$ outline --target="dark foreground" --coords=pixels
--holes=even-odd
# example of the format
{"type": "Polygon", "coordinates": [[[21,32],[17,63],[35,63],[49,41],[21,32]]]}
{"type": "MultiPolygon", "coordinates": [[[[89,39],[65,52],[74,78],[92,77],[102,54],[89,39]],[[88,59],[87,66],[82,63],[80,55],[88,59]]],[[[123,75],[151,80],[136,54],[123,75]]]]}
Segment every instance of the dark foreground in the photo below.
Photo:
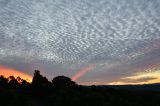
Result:
{"type": "Polygon", "coordinates": [[[10,77],[5,79],[2,75],[0,78],[0,106],[160,106],[160,90],[158,89],[160,85],[153,85],[156,87],[150,87],[153,88],[157,87],[157,90],[150,89],[148,88],[152,85],[138,86],[82,86],[78,85],[69,78],[64,76],[59,76],[54,78],[51,82],[41,75],[40,75],[39,71],[35,71],[35,72],[32,83],[29,83],[22,79],[18,77],[19,78],[10,77]],[[139,87],[139,91],[137,87],[139,87]]]}

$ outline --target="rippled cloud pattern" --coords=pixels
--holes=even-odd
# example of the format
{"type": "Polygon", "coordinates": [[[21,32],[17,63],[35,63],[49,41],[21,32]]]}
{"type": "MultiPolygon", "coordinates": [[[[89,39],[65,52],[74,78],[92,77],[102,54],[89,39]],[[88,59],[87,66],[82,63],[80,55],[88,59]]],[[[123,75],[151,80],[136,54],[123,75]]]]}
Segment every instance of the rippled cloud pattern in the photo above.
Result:
{"type": "Polygon", "coordinates": [[[107,83],[118,80],[122,78],[130,76],[138,72],[143,72],[148,69],[160,68],[160,46],[160,0],[0,0],[0,64],[22,70],[32,75],[34,67],[44,71],[44,73],[49,77],[56,75],[63,74],[69,76],[73,76],[85,67],[92,65],[96,66],[90,71],[76,80],[82,83],[93,82],[107,83]]]}

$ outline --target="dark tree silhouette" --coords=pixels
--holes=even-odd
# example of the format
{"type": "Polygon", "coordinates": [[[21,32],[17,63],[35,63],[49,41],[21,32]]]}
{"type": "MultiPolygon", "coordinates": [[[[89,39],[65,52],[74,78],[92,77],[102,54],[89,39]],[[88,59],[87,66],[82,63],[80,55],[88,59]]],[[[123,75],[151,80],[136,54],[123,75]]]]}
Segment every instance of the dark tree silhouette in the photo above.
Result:
{"type": "Polygon", "coordinates": [[[41,75],[39,70],[35,70],[34,77],[33,75],[32,85],[39,88],[40,87],[46,87],[50,85],[50,83],[46,77],[44,77],[41,75]]]}
{"type": "Polygon", "coordinates": [[[1,75],[0,78],[0,86],[6,86],[8,82],[8,79],[1,75]]]}
{"type": "Polygon", "coordinates": [[[42,76],[43,75],[41,75],[39,70],[35,70],[31,85],[31,89],[33,96],[34,96],[38,98],[43,98],[45,96],[50,92],[51,88],[51,82],[49,82],[47,78],[42,76]]]}
{"type": "Polygon", "coordinates": [[[15,88],[19,88],[19,86],[20,84],[14,76],[10,76],[9,78],[8,76],[8,82],[9,86],[15,88]]]}
{"type": "Polygon", "coordinates": [[[18,82],[19,83],[21,84],[23,80],[24,79],[22,79],[18,76],[16,79],[18,82]]]}
{"type": "Polygon", "coordinates": [[[77,86],[77,84],[69,78],[64,76],[58,76],[54,78],[53,77],[52,83],[54,87],[73,87],[77,86]]]}

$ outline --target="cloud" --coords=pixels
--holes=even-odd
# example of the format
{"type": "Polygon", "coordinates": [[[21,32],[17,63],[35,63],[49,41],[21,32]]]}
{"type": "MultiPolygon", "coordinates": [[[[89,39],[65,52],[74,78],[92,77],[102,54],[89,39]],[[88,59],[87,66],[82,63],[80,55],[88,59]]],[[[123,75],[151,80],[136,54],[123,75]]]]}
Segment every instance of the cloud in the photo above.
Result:
{"type": "Polygon", "coordinates": [[[151,80],[154,80],[158,78],[154,77],[141,77],[143,78],[135,79],[131,79],[127,78],[129,79],[126,78],[121,81],[124,83],[144,83],[145,81],[145,83],[151,80]]]}
{"type": "Polygon", "coordinates": [[[94,68],[95,68],[95,65],[92,65],[85,67],[82,69],[78,71],[80,72],[76,73],[77,74],[73,76],[72,79],[74,81],[78,80],[78,79],[90,71],[94,68]]]}
{"type": "MultiPolygon", "coordinates": [[[[72,77],[78,70],[96,63],[96,67],[89,74],[85,73],[78,82],[91,81],[92,78],[96,81],[105,81],[110,82],[133,74],[139,71],[143,71],[148,68],[153,67],[159,67],[159,65],[155,66],[160,60],[159,56],[160,38],[160,19],[159,21],[160,13],[160,1],[158,0],[150,1],[152,0],[133,0],[135,1],[127,0],[120,1],[114,0],[101,0],[97,1],[89,0],[85,0],[77,1],[73,0],[69,1],[63,0],[43,0],[39,1],[35,0],[30,1],[26,0],[0,0],[0,62],[23,70],[30,70],[33,68],[27,68],[31,63],[33,67],[42,67],[46,75],[50,77],[51,73],[53,73],[57,75],[62,74],[72,77]],[[19,62],[21,65],[17,66],[19,62]]],[[[29,75],[32,71],[28,71],[29,75]]]]}

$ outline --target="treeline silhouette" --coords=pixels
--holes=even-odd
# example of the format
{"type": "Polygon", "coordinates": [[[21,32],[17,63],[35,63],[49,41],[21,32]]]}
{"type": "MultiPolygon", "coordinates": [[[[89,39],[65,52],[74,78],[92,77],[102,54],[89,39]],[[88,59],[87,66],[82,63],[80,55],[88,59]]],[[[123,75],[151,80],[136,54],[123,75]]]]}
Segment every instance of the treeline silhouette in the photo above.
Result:
{"type": "Polygon", "coordinates": [[[29,83],[25,80],[18,77],[16,78],[13,76],[6,78],[4,76],[0,76],[0,106],[160,106],[160,92],[158,91],[143,92],[143,91],[137,92],[139,91],[118,90],[116,90],[108,86],[102,87],[104,86],[94,86],[96,85],[89,86],[85,86],[79,85],[75,82],[70,79],[70,78],[63,76],[58,76],[54,78],[50,81],[45,77],[40,74],[40,71],[36,70],[35,71],[32,82],[30,83],[29,83]]]}

